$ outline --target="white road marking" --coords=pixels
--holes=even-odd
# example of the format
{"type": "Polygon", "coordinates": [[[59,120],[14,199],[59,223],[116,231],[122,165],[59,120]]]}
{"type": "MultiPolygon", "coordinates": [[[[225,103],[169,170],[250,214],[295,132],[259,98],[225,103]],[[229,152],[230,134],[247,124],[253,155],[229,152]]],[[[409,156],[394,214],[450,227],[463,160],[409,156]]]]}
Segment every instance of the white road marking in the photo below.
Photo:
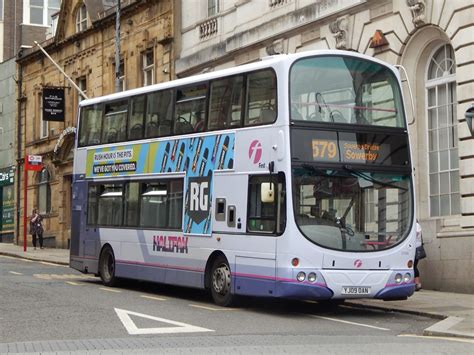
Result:
{"type": "Polygon", "coordinates": [[[42,264],[52,266],[63,266],[65,265],[60,265],[48,262],[41,261],[43,262],[39,262],[42,264]]]}
{"type": "Polygon", "coordinates": [[[385,331],[389,331],[391,329],[386,328],[378,327],[370,325],[359,323],[342,320],[338,319],[320,316],[314,315],[312,315],[313,317],[342,323],[354,325],[364,327],[376,329],[385,331]]]}
{"type": "Polygon", "coordinates": [[[66,281],[66,283],[72,285],[77,286],[82,285],[82,284],[70,281],[66,281]]]}
{"type": "Polygon", "coordinates": [[[110,292],[120,293],[123,291],[108,288],[102,287],[99,288],[99,289],[110,292]]]}
{"type": "Polygon", "coordinates": [[[152,316],[135,312],[114,308],[119,318],[130,335],[149,334],[165,334],[180,333],[203,332],[211,332],[215,330],[212,330],[195,326],[188,324],[162,318],[152,316]],[[173,325],[173,327],[144,328],[139,329],[135,324],[130,317],[131,315],[157,321],[158,322],[165,323],[173,325]]]}
{"type": "Polygon", "coordinates": [[[411,337],[427,339],[440,340],[445,340],[461,342],[474,344],[474,339],[461,338],[453,337],[432,336],[427,336],[412,334],[400,334],[397,336],[402,337],[411,337]]]}
{"type": "Polygon", "coordinates": [[[166,301],[166,299],[165,298],[150,296],[145,295],[141,295],[140,297],[148,299],[156,300],[161,301],[166,301]]]}
{"type": "Polygon", "coordinates": [[[212,311],[234,311],[239,309],[233,308],[217,308],[206,306],[199,305],[195,304],[191,304],[188,306],[192,307],[204,309],[212,311]]]}
{"type": "Polygon", "coordinates": [[[18,272],[12,271],[8,271],[12,274],[17,275],[23,275],[23,274],[18,272]]]}

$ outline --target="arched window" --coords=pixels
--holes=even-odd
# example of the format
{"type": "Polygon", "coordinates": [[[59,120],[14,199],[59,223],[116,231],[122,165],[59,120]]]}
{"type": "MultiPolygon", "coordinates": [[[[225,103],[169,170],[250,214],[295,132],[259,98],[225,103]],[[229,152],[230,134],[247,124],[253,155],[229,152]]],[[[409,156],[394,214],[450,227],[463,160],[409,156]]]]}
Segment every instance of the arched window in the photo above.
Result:
{"type": "Polygon", "coordinates": [[[50,179],[50,175],[47,169],[45,167],[38,176],[38,209],[40,214],[48,214],[51,210],[51,198],[50,179]]]}
{"type": "Polygon", "coordinates": [[[86,6],[87,5],[83,4],[78,8],[76,15],[76,32],[81,32],[87,29],[88,22],[87,19],[87,11],[86,6]]]}
{"type": "Polygon", "coordinates": [[[452,47],[446,44],[439,48],[430,59],[428,69],[426,81],[427,99],[428,132],[429,176],[430,216],[438,216],[454,215],[460,213],[459,164],[458,151],[458,139],[456,105],[456,82],[454,53],[452,47]]]}

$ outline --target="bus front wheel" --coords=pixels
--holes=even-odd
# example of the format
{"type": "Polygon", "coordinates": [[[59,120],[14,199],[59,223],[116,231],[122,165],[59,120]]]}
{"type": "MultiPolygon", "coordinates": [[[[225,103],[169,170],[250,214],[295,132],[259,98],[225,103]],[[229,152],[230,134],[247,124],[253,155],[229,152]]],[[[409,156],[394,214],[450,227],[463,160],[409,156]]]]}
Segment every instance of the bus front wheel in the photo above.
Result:
{"type": "Polygon", "coordinates": [[[230,306],[234,302],[235,296],[231,292],[231,273],[229,265],[225,257],[219,256],[214,262],[212,267],[211,276],[211,291],[212,297],[214,301],[217,305],[225,307],[230,306]]]}
{"type": "Polygon", "coordinates": [[[115,275],[115,259],[113,251],[110,246],[106,246],[103,250],[100,257],[99,264],[99,270],[101,279],[104,285],[111,287],[115,286],[117,283],[117,279],[115,275]]]}

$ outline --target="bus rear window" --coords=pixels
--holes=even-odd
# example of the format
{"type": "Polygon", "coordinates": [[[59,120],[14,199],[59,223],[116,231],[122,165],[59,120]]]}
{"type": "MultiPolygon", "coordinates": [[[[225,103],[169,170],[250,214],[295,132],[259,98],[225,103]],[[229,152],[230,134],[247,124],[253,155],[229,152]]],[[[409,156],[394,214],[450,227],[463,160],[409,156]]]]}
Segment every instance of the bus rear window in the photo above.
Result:
{"type": "Polygon", "coordinates": [[[390,69],[377,63],[353,57],[335,56],[326,56],[301,59],[294,64],[290,73],[290,80],[291,120],[296,121],[301,121],[327,123],[338,123],[392,127],[405,127],[402,103],[397,79],[390,69]]]}

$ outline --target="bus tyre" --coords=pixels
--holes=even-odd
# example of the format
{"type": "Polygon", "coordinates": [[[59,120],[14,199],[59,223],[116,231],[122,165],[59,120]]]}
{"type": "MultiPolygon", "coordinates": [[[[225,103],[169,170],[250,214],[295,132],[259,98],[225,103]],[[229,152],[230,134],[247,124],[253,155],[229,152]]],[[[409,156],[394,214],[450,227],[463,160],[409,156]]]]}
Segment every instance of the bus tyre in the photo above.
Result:
{"type": "Polygon", "coordinates": [[[99,271],[101,279],[104,285],[111,287],[115,286],[117,283],[117,279],[115,275],[115,259],[113,251],[110,246],[106,246],[103,250],[100,257],[99,264],[99,271]]]}
{"type": "Polygon", "coordinates": [[[212,267],[211,274],[211,291],[212,297],[215,303],[220,306],[225,307],[230,306],[234,302],[235,296],[231,292],[231,273],[229,265],[225,257],[219,256],[214,262],[212,267]]]}

